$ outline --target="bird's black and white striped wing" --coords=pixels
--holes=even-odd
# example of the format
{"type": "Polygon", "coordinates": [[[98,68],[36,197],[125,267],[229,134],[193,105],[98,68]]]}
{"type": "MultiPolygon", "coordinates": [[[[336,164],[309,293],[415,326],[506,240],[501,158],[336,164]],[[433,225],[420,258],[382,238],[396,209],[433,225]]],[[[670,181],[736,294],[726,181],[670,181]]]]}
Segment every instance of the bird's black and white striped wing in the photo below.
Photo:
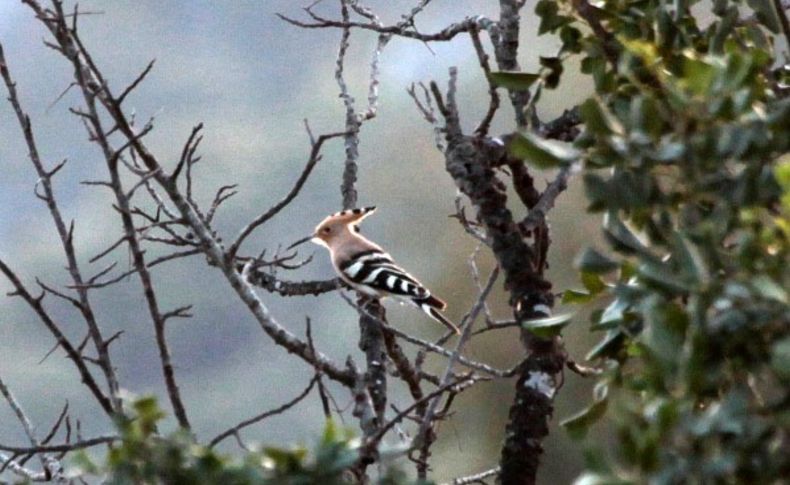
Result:
{"type": "Polygon", "coordinates": [[[429,296],[429,292],[412,276],[403,269],[394,263],[390,255],[384,252],[376,250],[371,250],[359,254],[340,266],[343,275],[352,285],[371,290],[369,293],[377,293],[410,298],[423,298],[429,296]]]}

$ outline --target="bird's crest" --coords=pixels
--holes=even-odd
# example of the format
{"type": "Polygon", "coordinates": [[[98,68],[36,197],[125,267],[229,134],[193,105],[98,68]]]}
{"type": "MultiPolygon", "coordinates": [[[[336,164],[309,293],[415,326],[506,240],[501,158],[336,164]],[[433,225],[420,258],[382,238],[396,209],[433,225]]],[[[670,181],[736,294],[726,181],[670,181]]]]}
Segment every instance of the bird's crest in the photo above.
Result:
{"type": "Polygon", "coordinates": [[[322,224],[330,221],[335,222],[341,222],[347,224],[356,224],[375,212],[376,208],[375,206],[369,206],[371,207],[357,208],[340,211],[330,215],[322,221],[322,224]]]}

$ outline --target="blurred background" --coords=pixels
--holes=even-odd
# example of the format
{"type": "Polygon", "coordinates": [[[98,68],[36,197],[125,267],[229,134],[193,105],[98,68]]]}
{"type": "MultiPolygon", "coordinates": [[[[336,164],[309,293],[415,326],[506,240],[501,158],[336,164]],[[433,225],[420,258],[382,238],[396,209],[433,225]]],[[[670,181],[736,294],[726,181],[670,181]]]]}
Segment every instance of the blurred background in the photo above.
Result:
{"type": "MultiPolygon", "coordinates": [[[[315,134],[344,130],[344,110],[334,75],[339,30],[300,30],[275,17],[277,12],[300,18],[302,3],[294,0],[161,2],[156,0],[80,1],[80,10],[97,12],[80,18],[81,36],[116,92],[131,81],[155,57],[156,68],[126,102],[141,122],[155,115],[156,130],[146,138],[149,147],[172,167],[193,125],[204,122],[203,160],[197,167],[198,195],[207,205],[219,185],[239,183],[239,193],[219,211],[216,228],[230,240],[245,223],[283,197],[298,176],[310,150],[302,120],[308,119],[315,134]]],[[[487,88],[468,36],[459,36],[451,42],[429,45],[395,37],[382,53],[379,115],[361,128],[359,204],[379,206],[362,231],[389,249],[393,256],[449,303],[448,316],[457,321],[472,306],[477,292],[466,261],[477,245],[451,217],[456,190],[433,143],[433,133],[405,91],[412,82],[435,80],[444,86],[449,66],[458,66],[462,122],[471,131],[487,108],[487,88]]],[[[198,437],[204,441],[240,421],[292,398],[308,383],[312,370],[271,342],[219,275],[198,257],[156,267],[152,272],[164,309],[193,303],[195,318],[169,322],[168,335],[181,393],[198,437]]],[[[91,265],[87,261],[122,234],[108,189],[79,185],[82,180],[106,177],[103,159],[69,108],[82,105],[77,90],[66,91],[73,75],[65,60],[41,42],[48,34],[21,3],[1,0],[0,37],[24,107],[31,116],[41,155],[50,166],[65,158],[70,161],[54,182],[64,217],[76,220],[76,244],[85,275],[99,271],[109,260],[91,265]]],[[[0,298],[0,373],[44,434],[67,401],[85,436],[109,431],[110,425],[61,351],[41,361],[55,342],[20,299],[0,298]]],[[[67,283],[62,250],[45,205],[32,194],[36,177],[10,105],[0,105],[0,254],[32,286],[37,276],[50,285],[67,283]]],[[[443,424],[433,453],[434,479],[442,480],[487,469],[496,464],[514,383],[510,380],[480,384],[457,399],[454,416],[443,424]]],[[[151,321],[136,276],[92,295],[105,335],[125,331],[110,351],[123,387],[134,394],[154,393],[168,410],[151,321]]],[[[340,208],[340,181],[343,159],[342,140],[325,146],[324,157],[296,201],[247,241],[244,252],[273,251],[310,231],[323,216],[340,208]]],[[[306,316],[312,318],[316,347],[340,361],[351,353],[359,363],[357,314],[337,294],[287,299],[260,294],[280,324],[303,336],[306,316]]],[[[598,216],[587,216],[577,180],[550,214],[552,237],[549,277],[557,291],[580,286],[571,262],[580,248],[598,238],[598,216]]],[[[541,484],[569,483],[580,470],[583,446],[571,440],[556,423],[583,407],[590,397],[590,383],[566,372],[541,468],[541,484]]],[[[244,440],[275,445],[310,444],[322,427],[323,417],[318,396],[311,396],[290,412],[247,429],[244,440]]],[[[471,15],[498,16],[496,1],[435,1],[416,20],[422,32],[432,32],[471,15]]],[[[354,30],[346,63],[347,80],[359,110],[364,109],[375,34],[354,30]]],[[[513,366],[524,353],[514,330],[483,334],[468,349],[468,356],[505,368],[513,366]]],[[[560,89],[543,93],[539,115],[547,121],[586,97],[592,90],[572,69],[567,69],[560,89]]],[[[554,56],[559,45],[550,37],[539,37],[531,3],[523,10],[521,63],[524,70],[537,70],[539,55],[554,56]]],[[[390,324],[424,338],[436,338],[442,329],[411,309],[388,303],[390,324]]],[[[563,335],[571,357],[580,361],[597,337],[589,333],[583,311],[563,335]]],[[[82,339],[85,325],[73,309],[47,297],[48,308],[73,340],[82,339]]],[[[328,278],[334,275],[324,250],[316,246],[314,262],[299,271],[279,274],[286,279],[328,278]]],[[[411,9],[415,0],[372,0],[366,3],[390,25],[411,9]]],[[[0,443],[21,445],[27,442],[9,408],[0,403],[0,443]]],[[[512,109],[504,102],[491,133],[505,133],[513,129],[512,109]]],[[[496,316],[507,319],[506,297],[500,283],[489,301],[496,316]]],[[[131,265],[124,250],[111,254],[122,272],[131,265]]],[[[405,388],[391,383],[391,400],[405,402],[405,388]]],[[[481,250],[479,262],[485,276],[492,266],[490,257],[481,250]]],[[[326,0],[318,8],[336,18],[336,3],[326,0]]],[[[340,406],[350,404],[347,393],[334,388],[340,406]]],[[[11,291],[8,282],[0,278],[0,293],[11,291]]],[[[443,369],[443,359],[434,359],[433,370],[443,369]]],[[[553,174],[535,174],[541,185],[553,174]]],[[[348,409],[345,423],[357,427],[348,409]]],[[[224,450],[238,451],[229,439],[224,450]]],[[[149,256],[162,250],[150,246],[149,256]]]]}

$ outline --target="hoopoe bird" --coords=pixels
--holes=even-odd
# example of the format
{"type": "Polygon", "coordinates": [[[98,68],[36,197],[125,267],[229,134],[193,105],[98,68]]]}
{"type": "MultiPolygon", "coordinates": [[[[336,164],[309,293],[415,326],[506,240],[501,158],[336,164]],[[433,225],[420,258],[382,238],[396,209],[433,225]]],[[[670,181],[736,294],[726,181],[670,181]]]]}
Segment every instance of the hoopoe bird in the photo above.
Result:
{"type": "Polygon", "coordinates": [[[329,250],[332,264],[341,279],[358,292],[376,298],[391,297],[414,304],[431,318],[441,323],[458,335],[459,328],[439,312],[446,308],[446,304],[434,296],[415,278],[395,263],[390,255],[379,246],[359,233],[359,223],[375,211],[375,206],[337,212],[325,218],[316,228],[314,233],[293,243],[288,249],[293,248],[305,242],[310,241],[323,246],[329,250]]]}

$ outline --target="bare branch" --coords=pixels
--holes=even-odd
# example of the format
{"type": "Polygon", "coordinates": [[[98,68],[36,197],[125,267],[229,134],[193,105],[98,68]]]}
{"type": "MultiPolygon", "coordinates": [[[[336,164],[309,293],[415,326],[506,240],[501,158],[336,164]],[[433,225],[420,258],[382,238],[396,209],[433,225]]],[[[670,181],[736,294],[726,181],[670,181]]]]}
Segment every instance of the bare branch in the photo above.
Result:
{"type": "Polygon", "coordinates": [[[773,5],[780,22],[782,29],[788,48],[790,48],[790,23],[787,14],[785,10],[789,8],[790,2],[784,2],[781,0],[773,0],[773,5]]]}
{"type": "MultiPolygon", "coordinates": [[[[439,354],[448,357],[452,357],[453,352],[436,344],[417,338],[384,323],[376,319],[375,321],[383,328],[385,332],[389,332],[411,343],[421,347],[431,352],[439,354]]],[[[512,377],[514,371],[500,370],[486,364],[469,359],[461,355],[457,355],[457,362],[465,366],[495,377],[505,378],[512,377]]],[[[368,313],[362,308],[357,305],[345,295],[341,293],[341,297],[353,308],[359,312],[375,319],[375,316],[368,313]]]]}
{"type": "Polygon", "coordinates": [[[566,363],[567,368],[579,375],[583,377],[599,376],[604,372],[602,369],[595,367],[582,365],[572,360],[568,360],[566,363]]]}
{"type": "Polygon", "coordinates": [[[485,478],[493,477],[499,475],[501,468],[498,466],[476,474],[456,478],[450,482],[443,485],[465,485],[477,483],[482,483],[485,478]]]}
{"type": "MultiPolygon", "coordinates": [[[[0,392],[4,397],[21,424],[27,437],[32,447],[36,447],[41,446],[36,436],[32,425],[27,415],[10,390],[0,377],[0,392]]],[[[39,456],[43,469],[50,472],[60,468],[60,465],[51,457],[43,454],[39,456]]],[[[24,466],[24,463],[19,464],[24,466]]]]}
{"type": "Polygon", "coordinates": [[[329,140],[338,137],[346,135],[345,132],[321,135],[316,142],[312,146],[310,155],[308,161],[301,174],[292,188],[284,198],[268,210],[257,217],[251,222],[243,228],[240,234],[228,250],[228,258],[232,261],[238,250],[245,239],[256,229],[276,215],[292,201],[297,196],[316,164],[321,159],[320,152],[324,143],[329,140]]]}
{"type": "Polygon", "coordinates": [[[541,125],[538,131],[541,136],[548,139],[556,139],[569,142],[573,141],[578,135],[580,131],[577,127],[581,123],[581,119],[578,107],[563,111],[563,114],[551,121],[541,125]]]}
{"type": "MultiPolygon", "coordinates": [[[[477,300],[470,311],[462,321],[460,325],[463,330],[454,350],[450,356],[445,372],[440,381],[440,388],[446,385],[451,379],[453,375],[453,367],[460,357],[462,352],[472,333],[472,329],[476,319],[485,306],[485,303],[499,275],[499,268],[497,265],[492,272],[485,287],[482,290],[477,300]]],[[[439,396],[431,401],[421,421],[418,433],[414,441],[414,446],[422,448],[423,457],[427,459],[428,449],[434,440],[434,433],[431,431],[434,424],[434,417],[440,401],[439,396]]],[[[471,264],[475,265],[473,258],[471,264]]]]}
{"type": "Polygon", "coordinates": [[[422,114],[424,118],[433,128],[435,141],[435,145],[439,151],[443,153],[445,148],[442,129],[438,119],[435,114],[430,92],[422,81],[419,85],[421,89],[424,101],[420,100],[415,87],[414,82],[407,90],[408,94],[412,97],[418,109],[422,114]]]}
{"type": "Polygon", "coordinates": [[[336,20],[326,19],[311,12],[312,22],[303,22],[278,13],[277,16],[288,23],[299,27],[311,29],[316,28],[360,29],[373,31],[382,34],[389,34],[401,37],[409,38],[425,42],[447,41],[451,40],[460,33],[468,32],[473,25],[484,29],[490,28],[493,22],[484,16],[469,17],[462,21],[452,24],[438,32],[428,34],[424,34],[401,25],[387,26],[378,25],[374,23],[357,22],[345,20],[336,20]]]}
{"type": "Polygon", "coordinates": [[[118,247],[126,241],[127,237],[125,236],[126,235],[122,236],[116,241],[106,249],[90,259],[88,263],[94,263],[105,256],[109,254],[118,247]]]}
{"type": "Polygon", "coordinates": [[[463,376],[456,380],[445,383],[437,389],[426,395],[422,398],[414,402],[409,406],[401,411],[395,416],[380,428],[376,434],[366,440],[365,447],[375,447],[379,443],[386,433],[405,418],[413,411],[419,407],[424,405],[429,401],[437,398],[449,391],[456,393],[468,388],[477,382],[490,380],[487,378],[471,374],[463,376]]]}
{"type": "Polygon", "coordinates": [[[239,185],[235,184],[230,185],[225,185],[219,188],[217,192],[210,208],[206,216],[207,223],[211,223],[215,215],[218,208],[227,200],[238,193],[235,189],[239,185]]]}
{"type": "MultiPolygon", "coordinates": [[[[499,0],[500,10],[500,16],[495,29],[490,29],[492,42],[495,48],[495,58],[499,69],[503,71],[521,71],[518,61],[519,34],[520,30],[520,11],[524,5],[524,1],[514,0],[499,0]]],[[[512,91],[508,93],[515,112],[515,120],[518,127],[527,127],[527,114],[525,110],[531,96],[529,91],[512,91]]]]}
{"type": "MultiPolygon", "coordinates": [[[[150,123],[139,133],[134,133],[130,128],[125,130],[121,123],[126,122],[125,118],[113,117],[115,123],[127,139],[127,144],[119,150],[114,150],[109,141],[98,112],[97,100],[106,106],[111,99],[112,110],[110,114],[121,114],[121,109],[117,98],[113,98],[107,84],[89,53],[82,43],[76,29],[70,28],[66,23],[61,3],[54,1],[55,20],[47,25],[64,53],[75,53],[67,56],[74,68],[75,79],[82,93],[88,116],[83,118],[90,127],[95,138],[93,141],[99,146],[106,161],[112,187],[133,263],[139,277],[151,320],[153,322],[163,375],[175,416],[182,427],[189,429],[189,423],[175,378],[168,345],[165,336],[165,322],[160,311],[158,300],[142,249],[138,240],[134,223],[131,216],[129,200],[124,191],[120,177],[118,161],[126,146],[133,147],[139,146],[143,137],[150,129],[150,123]]],[[[151,172],[159,172],[162,168],[158,164],[146,167],[151,172]]],[[[163,178],[163,174],[158,173],[154,176],[158,179],[163,178]]],[[[34,4],[33,0],[26,0],[29,5],[34,4]]]]}
{"type": "Polygon", "coordinates": [[[47,435],[44,438],[40,443],[45,445],[49,443],[56,434],[60,428],[64,421],[67,415],[69,408],[69,404],[70,403],[66,402],[59,416],[47,435]]]}
{"type": "Polygon", "coordinates": [[[131,199],[138,188],[142,186],[147,185],[152,178],[156,175],[156,172],[152,171],[145,173],[141,176],[140,180],[136,182],[134,186],[126,192],[126,198],[131,199]]]}
{"type": "Polygon", "coordinates": [[[568,181],[574,172],[578,170],[578,164],[571,164],[561,168],[554,181],[550,183],[540,196],[540,198],[534,206],[530,208],[528,214],[523,221],[519,224],[522,231],[526,233],[535,229],[540,225],[545,224],[545,220],[547,213],[553,208],[557,198],[567,187],[568,181]]]}
{"type": "Polygon", "coordinates": [[[51,477],[48,472],[45,471],[39,472],[26,468],[13,460],[20,454],[14,454],[14,456],[10,457],[0,452],[0,474],[7,469],[18,476],[19,476],[34,482],[41,482],[50,481],[51,477]]]}
{"type": "Polygon", "coordinates": [[[182,150],[182,153],[178,163],[171,176],[171,180],[175,182],[184,166],[192,160],[192,156],[203,137],[198,135],[203,128],[203,123],[200,123],[194,127],[189,137],[182,150]]]}
{"type": "Polygon", "coordinates": [[[251,425],[259,422],[269,417],[281,414],[293,407],[300,402],[307,396],[319,379],[319,374],[315,374],[310,381],[307,387],[296,397],[284,404],[274,409],[262,413],[241,422],[235,426],[221,433],[210,440],[208,446],[213,447],[220,442],[230,436],[236,434],[244,428],[251,425]]]}
{"type": "Polygon", "coordinates": [[[114,435],[105,435],[87,439],[83,439],[69,443],[65,443],[56,445],[44,445],[29,447],[17,447],[0,444],[0,451],[4,451],[19,454],[53,453],[60,452],[65,452],[88,448],[105,444],[111,444],[120,438],[114,435]]]}
{"type": "MultiPolygon", "coordinates": [[[[341,190],[344,210],[356,207],[357,203],[357,192],[355,186],[357,178],[357,160],[359,155],[358,150],[359,141],[358,134],[361,123],[355,112],[354,100],[349,93],[344,77],[344,70],[345,56],[349,46],[350,28],[346,26],[342,30],[341,38],[336,62],[335,79],[340,90],[340,97],[343,101],[345,108],[345,128],[347,133],[344,138],[346,157],[342,179],[341,190]]],[[[346,24],[349,20],[347,0],[340,0],[342,18],[346,24]]]]}
{"type": "Polygon", "coordinates": [[[343,283],[339,278],[328,280],[294,282],[277,279],[274,275],[268,274],[261,271],[250,271],[248,281],[252,284],[262,288],[269,292],[278,294],[285,297],[311,295],[315,296],[342,288],[343,283]]]}
{"type": "Polygon", "coordinates": [[[43,290],[68,302],[75,306],[76,308],[81,309],[81,303],[80,301],[57,290],[45,284],[38,278],[36,278],[36,282],[43,290]]]}
{"type": "MultiPolygon", "coordinates": [[[[326,419],[331,419],[331,413],[328,396],[328,392],[324,385],[320,368],[315,368],[316,373],[315,378],[318,385],[319,396],[321,400],[323,412],[326,419]]],[[[306,337],[310,350],[315,354],[315,347],[312,335],[312,327],[310,318],[306,317],[306,337]]]]}
{"type": "Polygon", "coordinates": [[[192,309],[192,305],[186,305],[164,313],[162,315],[163,320],[167,320],[173,318],[190,318],[194,315],[188,312],[192,309]]]}
{"type": "Polygon", "coordinates": [[[21,296],[34,311],[67,354],[79,371],[82,381],[90,390],[105,412],[112,416],[115,412],[112,402],[107,398],[97,384],[89,370],[87,368],[80,354],[62,332],[59,327],[51,318],[44,308],[40,299],[32,296],[13,271],[8,267],[4,261],[0,259],[0,271],[5,275],[15,288],[15,294],[21,296]]]}
{"type": "MultiPolygon", "coordinates": [[[[150,260],[147,264],[147,268],[149,269],[165,262],[166,262],[203,253],[201,249],[191,249],[186,251],[177,252],[166,255],[150,260]]],[[[110,279],[102,282],[93,281],[92,283],[87,283],[83,285],[84,288],[97,289],[113,285],[123,280],[129,276],[138,272],[136,267],[110,279]]],[[[112,266],[116,266],[114,262],[112,266]]]]}
{"type": "Polygon", "coordinates": [[[118,104],[122,104],[125,99],[145,78],[149,74],[153,67],[156,60],[152,59],[146,67],[134,80],[118,97],[117,100],[118,104]]]}
{"type": "MultiPolygon", "coordinates": [[[[74,222],[67,226],[58,206],[51,182],[51,178],[64,166],[65,160],[49,171],[45,169],[38,150],[29,116],[24,112],[18,97],[15,84],[11,77],[3,51],[2,44],[0,44],[0,75],[2,76],[9,94],[8,98],[15,112],[26,142],[30,159],[39,177],[39,182],[43,190],[42,200],[46,203],[60,239],[67,262],[67,267],[73,284],[79,286],[83,284],[83,278],[77,260],[73,240],[74,222]]],[[[101,332],[90,302],[87,289],[78,289],[79,309],[88,328],[92,340],[97,350],[102,369],[109,389],[109,402],[114,410],[120,410],[120,402],[117,397],[119,386],[115,372],[109,354],[100,349],[103,339],[101,332]]],[[[96,394],[97,399],[101,394],[96,394]]]]}
{"type": "Polygon", "coordinates": [[[486,136],[494,116],[500,105],[500,101],[496,86],[491,79],[491,70],[489,64],[488,56],[485,51],[481,41],[477,27],[473,27],[469,32],[471,38],[481,67],[486,77],[489,88],[489,107],[483,119],[475,130],[475,134],[480,137],[486,136]]]}

